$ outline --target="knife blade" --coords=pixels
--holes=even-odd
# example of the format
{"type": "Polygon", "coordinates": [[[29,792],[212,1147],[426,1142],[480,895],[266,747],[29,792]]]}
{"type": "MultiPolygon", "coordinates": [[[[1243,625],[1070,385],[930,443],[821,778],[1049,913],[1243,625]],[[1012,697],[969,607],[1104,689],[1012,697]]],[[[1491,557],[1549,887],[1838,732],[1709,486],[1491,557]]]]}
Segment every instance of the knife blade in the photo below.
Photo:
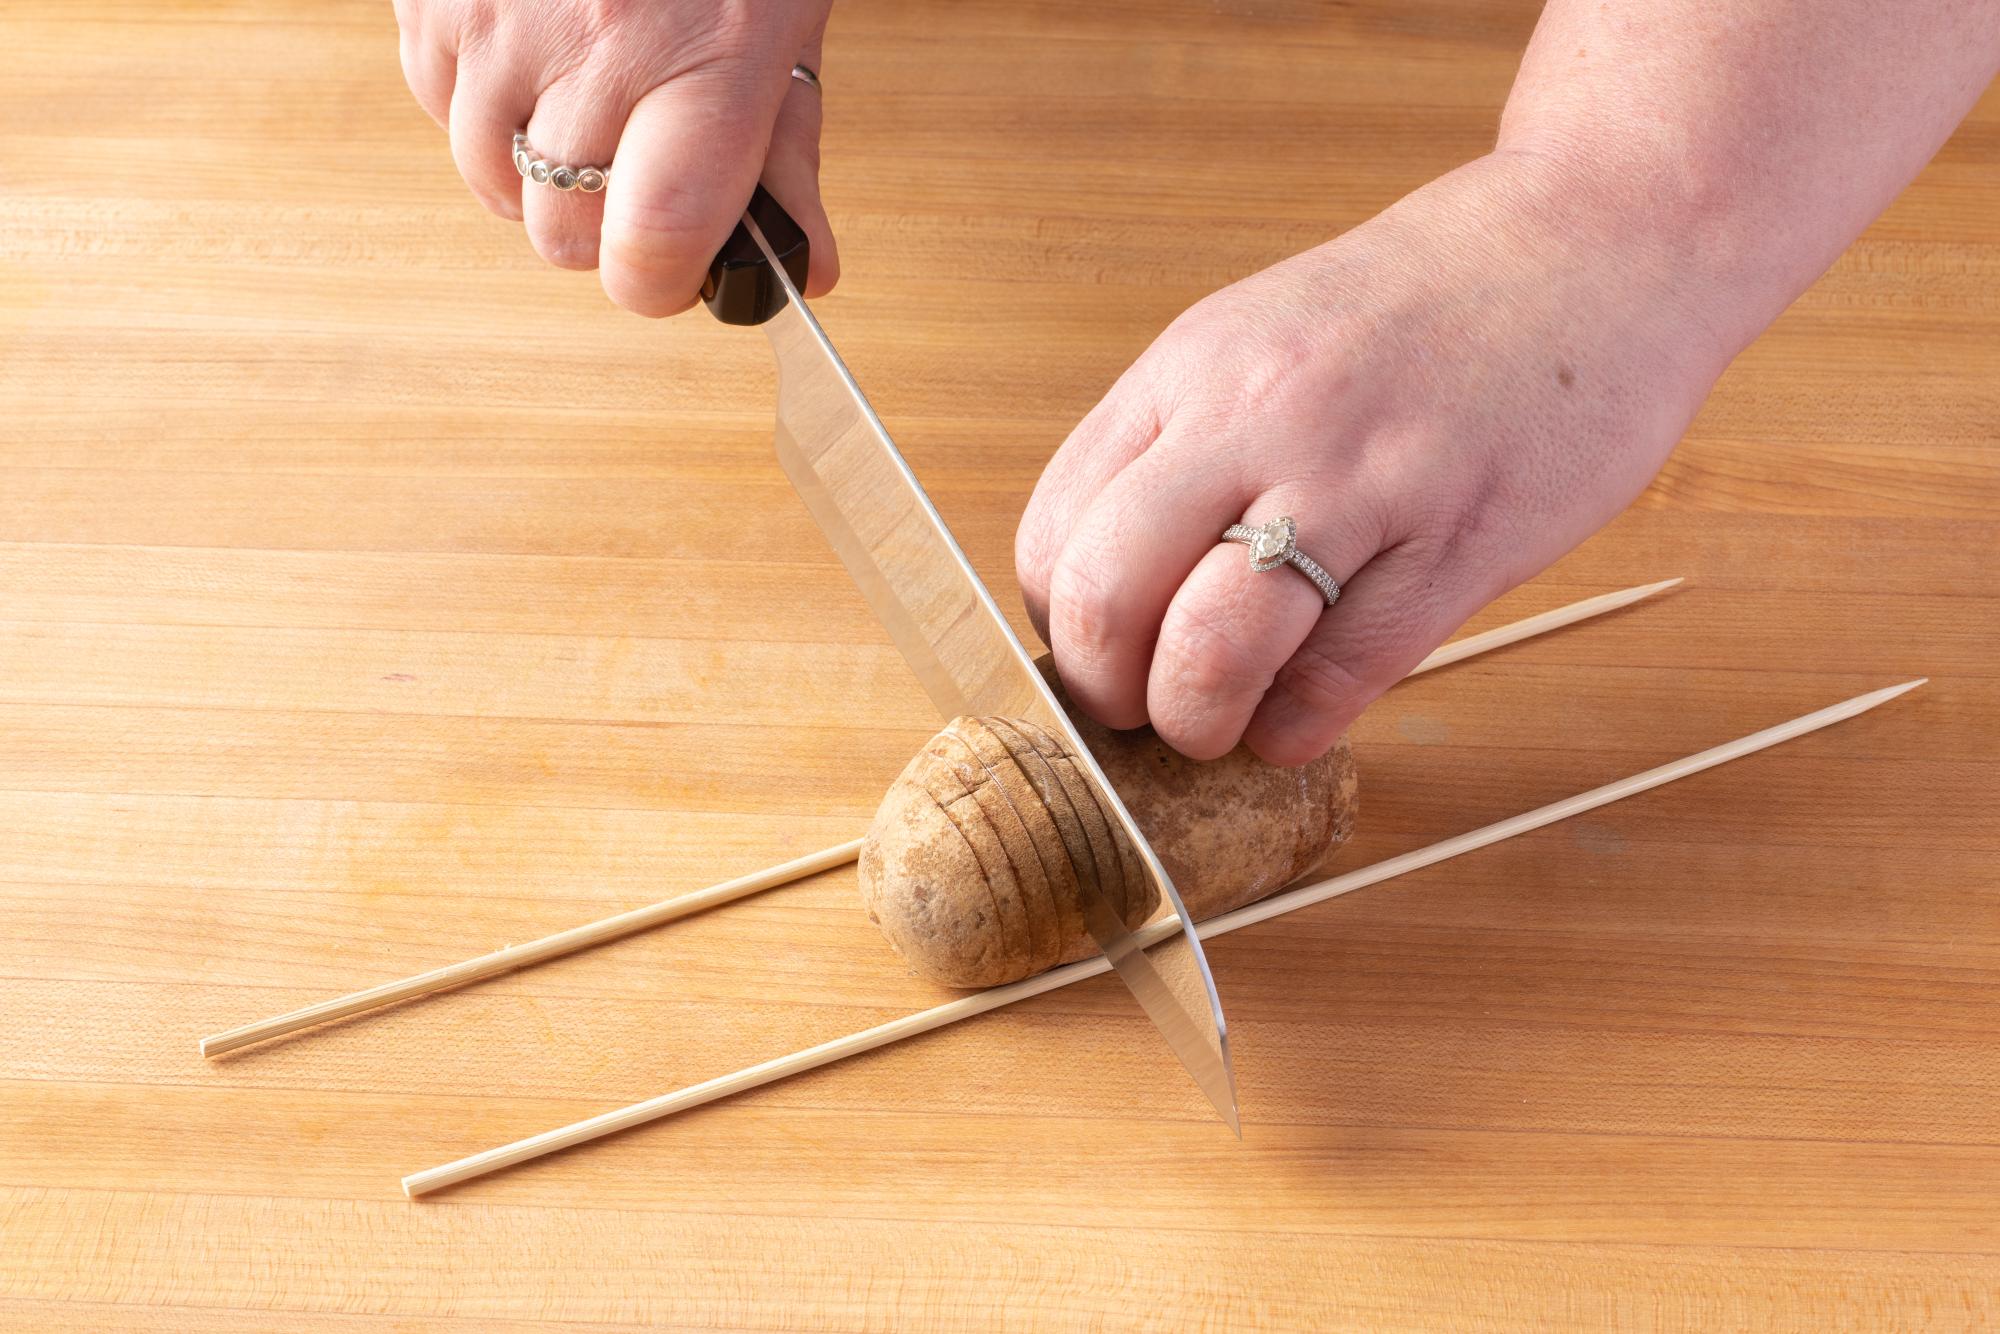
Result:
{"type": "Polygon", "coordinates": [[[1233,1132],[1240,1133],[1226,1023],[1208,964],[1183,902],[1165,869],[799,293],[809,253],[803,233],[760,185],[741,223],[711,269],[703,297],[724,322],[763,325],[779,367],[776,451],[781,464],[818,525],[944,718],[994,716],[1036,723],[1064,741],[1114,816],[1181,930],[1145,950],[1095,885],[1082,885],[1084,920],[1113,967],[1233,1132]]]}

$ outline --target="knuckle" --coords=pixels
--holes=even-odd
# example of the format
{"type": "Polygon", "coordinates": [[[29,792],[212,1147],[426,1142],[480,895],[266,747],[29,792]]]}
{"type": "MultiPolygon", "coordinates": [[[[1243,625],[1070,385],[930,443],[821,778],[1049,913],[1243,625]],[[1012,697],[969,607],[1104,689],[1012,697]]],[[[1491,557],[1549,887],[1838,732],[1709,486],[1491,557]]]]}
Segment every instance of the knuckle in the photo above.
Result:
{"type": "Polygon", "coordinates": [[[509,192],[507,181],[478,162],[469,162],[461,164],[461,174],[468,188],[481,205],[494,215],[513,221],[521,221],[523,216],[518,190],[509,192]]]}
{"type": "Polygon", "coordinates": [[[453,13],[453,24],[459,49],[467,54],[493,45],[501,28],[503,17],[499,0],[458,0],[453,13]]]}
{"type": "Polygon", "coordinates": [[[1171,748],[1190,759],[1200,763],[1215,760],[1231,751],[1242,736],[1240,723],[1232,723],[1222,711],[1213,707],[1200,707],[1181,702],[1149,698],[1150,723],[1157,735],[1171,748]]]}
{"type": "Polygon", "coordinates": [[[615,217],[607,219],[604,231],[604,248],[619,264],[645,274],[687,269],[693,256],[707,257],[702,252],[707,238],[718,228],[713,212],[695,192],[668,187],[646,198],[624,200],[615,217]]]}
{"type": "Polygon", "coordinates": [[[595,236],[588,233],[564,229],[555,231],[537,231],[533,238],[535,250],[545,261],[556,267],[574,271],[586,271],[596,269],[598,262],[598,245],[595,236]]]}
{"type": "Polygon", "coordinates": [[[1144,656],[1123,649],[1116,602],[1094,566],[1077,563],[1066,554],[1057,561],[1051,580],[1050,609],[1051,644],[1063,679],[1073,698],[1092,717],[1112,728],[1136,727],[1146,722],[1144,656]]]}
{"type": "Polygon", "coordinates": [[[448,98],[444,95],[440,81],[429,71],[406,57],[404,63],[405,80],[414,100],[421,109],[435,121],[443,124],[448,116],[448,98]]]}
{"type": "Polygon", "coordinates": [[[1056,559],[1050,579],[1051,617],[1067,644],[1087,652],[1105,650],[1112,642],[1117,632],[1115,601],[1099,567],[1074,557],[1067,551],[1056,559]]]}
{"type": "Polygon", "coordinates": [[[779,24],[771,11],[785,8],[743,0],[714,0],[702,6],[664,5],[658,0],[584,0],[572,14],[571,25],[587,46],[644,53],[650,64],[681,76],[698,71],[709,73],[755,62],[782,41],[779,24]]]}
{"type": "Polygon", "coordinates": [[[1253,722],[1244,739],[1251,751],[1267,764],[1283,768],[1294,768],[1309,764],[1320,757],[1338,741],[1340,733],[1322,727],[1304,731],[1276,730],[1253,722]]]}
{"type": "Polygon", "coordinates": [[[602,287],[613,303],[635,314],[649,318],[664,318],[682,313],[692,308],[698,301],[697,293],[621,278],[611,266],[604,263],[604,257],[600,253],[600,271],[602,287]]]}
{"type": "Polygon", "coordinates": [[[1374,692],[1365,666],[1334,658],[1312,643],[1302,646],[1278,674],[1278,683],[1308,715],[1334,714],[1350,708],[1374,692]]]}
{"type": "Polygon", "coordinates": [[[760,50],[775,40],[770,14],[771,7],[755,3],[751,0],[727,0],[714,6],[706,36],[708,50],[716,57],[731,57],[748,56],[760,50]]]}
{"type": "Polygon", "coordinates": [[[1045,605],[1048,600],[1052,559],[1047,523],[1031,508],[1016,532],[1014,556],[1017,579],[1030,601],[1038,599],[1045,605]]]}
{"type": "Polygon", "coordinates": [[[1197,703],[1203,711],[1217,702],[1260,696],[1269,688],[1275,672],[1244,644],[1245,637],[1205,609],[1188,608],[1177,612],[1170,626],[1163,632],[1159,652],[1165,659],[1164,677],[1171,682],[1181,700],[1197,703]]]}
{"type": "Polygon", "coordinates": [[[490,159],[490,155],[468,142],[465,133],[459,132],[451,136],[454,161],[465,185],[483,207],[501,217],[516,221],[522,218],[517,176],[509,163],[504,175],[490,159]]]}
{"type": "Polygon", "coordinates": [[[1228,752],[1241,738],[1243,728],[1272,682],[1273,671],[1243,647],[1240,636],[1231,635],[1206,618],[1177,617],[1176,627],[1164,633],[1148,698],[1154,728],[1172,746],[1194,760],[1211,760],[1228,752]]]}
{"type": "Polygon", "coordinates": [[[649,0],[585,0],[577,7],[576,18],[581,26],[594,30],[603,30],[623,25],[644,14],[649,6],[649,0]]]}

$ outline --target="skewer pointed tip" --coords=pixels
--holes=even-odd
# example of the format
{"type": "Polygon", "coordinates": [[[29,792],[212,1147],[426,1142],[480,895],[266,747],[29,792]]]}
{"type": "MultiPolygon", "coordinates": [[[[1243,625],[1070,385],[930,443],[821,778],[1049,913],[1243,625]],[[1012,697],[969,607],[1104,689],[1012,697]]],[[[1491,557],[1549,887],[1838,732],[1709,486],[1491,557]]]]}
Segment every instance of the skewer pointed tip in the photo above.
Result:
{"type": "Polygon", "coordinates": [[[1851,711],[1848,716],[1870,710],[1928,683],[1929,678],[1925,677],[1882,688],[1853,698],[1843,706],[1831,706],[1835,708],[1848,707],[1851,711]]]}
{"type": "Polygon", "coordinates": [[[1413,676],[1630,606],[1685,582],[1682,576],[1651,583],[1601,594],[1515,622],[1453,641],[1435,650],[1407,674],[1413,676]]]}

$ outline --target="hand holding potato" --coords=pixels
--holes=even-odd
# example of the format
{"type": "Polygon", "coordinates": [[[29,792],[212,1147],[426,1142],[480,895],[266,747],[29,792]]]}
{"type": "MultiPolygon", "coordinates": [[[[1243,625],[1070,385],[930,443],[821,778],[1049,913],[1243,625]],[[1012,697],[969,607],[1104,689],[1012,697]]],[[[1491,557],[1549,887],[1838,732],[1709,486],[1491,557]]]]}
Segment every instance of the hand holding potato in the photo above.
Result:
{"type": "Polygon", "coordinates": [[[1190,758],[1212,758],[1242,742],[1270,762],[1297,765],[1327,750],[1367,704],[1490,599],[1535,574],[1614,517],[1653,478],[1728,362],[1817,277],[1942,143],[2000,65],[2000,0],[1629,0],[1549,0],[1502,119],[1497,149],[1411,193],[1347,234],[1225,288],[1182,314],[1071,433],[1040,482],[1020,527],[1016,563],[1028,604],[1077,703],[1109,727],[1151,726],[1190,758]],[[1258,573],[1224,531],[1294,517],[1299,548],[1343,587],[1333,606],[1301,571],[1280,564],[1258,573]]]}
{"type": "Polygon", "coordinates": [[[1726,360],[1648,236],[1606,237],[1537,159],[1493,155],[1423,188],[1355,231],[1206,298],[1173,323],[1071,435],[1041,479],[1019,531],[1018,575],[1073,698],[1113,728],[1150,723],[1171,746],[1199,760],[1245,744],[1271,763],[1300,764],[1327,750],[1363,708],[1482,606],[1594,532],[1642,489],[1675,443],[1726,360]],[[1245,546],[1217,542],[1230,524],[1294,516],[1300,548],[1344,586],[1334,607],[1294,569],[1251,570],[1245,546]]]}

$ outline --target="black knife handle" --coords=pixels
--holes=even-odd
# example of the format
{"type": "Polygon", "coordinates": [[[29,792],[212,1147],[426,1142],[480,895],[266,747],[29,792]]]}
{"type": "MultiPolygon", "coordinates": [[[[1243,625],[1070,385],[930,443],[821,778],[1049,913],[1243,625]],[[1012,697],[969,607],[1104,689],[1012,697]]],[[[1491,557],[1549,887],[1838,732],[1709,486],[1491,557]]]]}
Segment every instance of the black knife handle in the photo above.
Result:
{"type": "MultiPolygon", "coordinates": [[[[727,324],[753,326],[767,321],[784,306],[786,298],[763,253],[740,219],[726,242],[711,263],[700,295],[716,318],[727,324]]],[[[746,212],[754,219],[796,287],[803,289],[807,279],[810,251],[805,233],[761,185],[757,185],[746,212]]]]}

